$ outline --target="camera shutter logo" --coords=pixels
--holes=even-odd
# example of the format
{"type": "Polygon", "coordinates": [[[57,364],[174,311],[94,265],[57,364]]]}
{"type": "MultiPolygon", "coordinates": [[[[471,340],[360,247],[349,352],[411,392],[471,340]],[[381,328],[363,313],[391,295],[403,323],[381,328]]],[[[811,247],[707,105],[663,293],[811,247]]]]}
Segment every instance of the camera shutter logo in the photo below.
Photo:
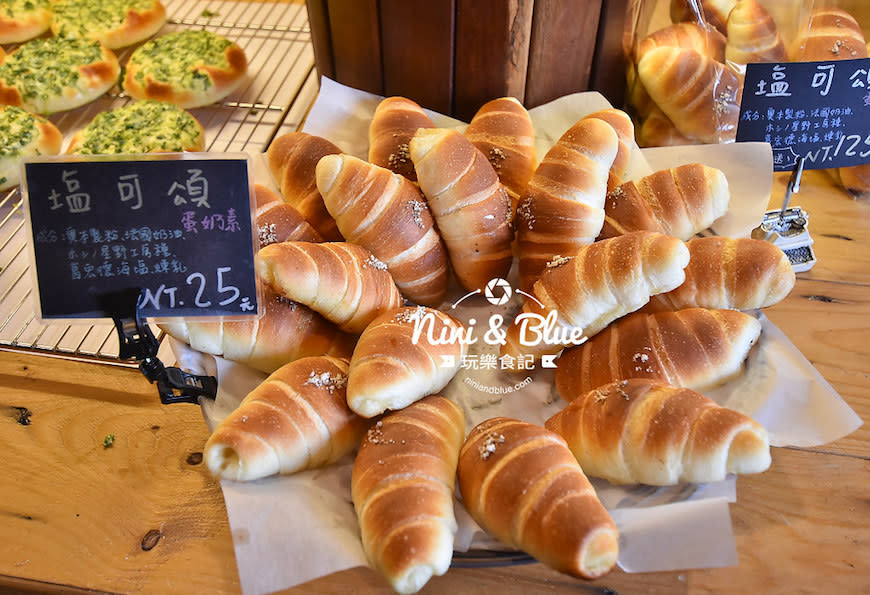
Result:
{"type": "Polygon", "coordinates": [[[489,303],[495,306],[501,306],[507,304],[511,299],[513,291],[508,281],[501,278],[494,278],[488,282],[485,287],[484,294],[489,303]]]}

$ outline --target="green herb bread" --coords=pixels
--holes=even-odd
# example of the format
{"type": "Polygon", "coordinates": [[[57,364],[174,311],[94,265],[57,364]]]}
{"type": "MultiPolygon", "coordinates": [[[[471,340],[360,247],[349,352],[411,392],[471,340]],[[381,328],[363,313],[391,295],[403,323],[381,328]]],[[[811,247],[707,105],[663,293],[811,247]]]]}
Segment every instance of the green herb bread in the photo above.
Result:
{"type": "Polygon", "coordinates": [[[113,52],[96,41],[52,37],[36,39],[25,43],[9,54],[0,66],[0,105],[18,106],[35,113],[47,114],[74,109],[90,102],[107,92],[118,80],[120,68],[117,58],[113,52]]]}
{"type": "Polygon", "coordinates": [[[145,40],[157,33],[167,20],[166,10],[159,0],[102,0],[98,3],[91,0],[54,0],[52,7],[53,11],[50,28],[56,36],[96,40],[111,49],[123,48],[145,40]]]}
{"type": "Polygon", "coordinates": [[[88,124],[74,135],[67,149],[67,153],[86,154],[126,154],[161,152],[200,151],[204,149],[205,137],[202,126],[192,114],[173,104],[151,100],[145,100],[100,113],[88,124]]]}
{"type": "Polygon", "coordinates": [[[48,30],[52,13],[51,8],[51,0],[1,0],[0,5],[0,43],[4,44],[21,43],[37,37],[48,30]]]}
{"type": "Polygon", "coordinates": [[[13,106],[0,106],[0,190],[6,190],[15,186],[20,182],[20,163],[24,158],[41,155],[55,155],[60,152],[63,139],[61,133],[54,124],[42,117],[13,106]]]}
{"type": "Polygon", "coordinates": [[[199,107],[219,101],[235,90],[244,79],[247,71],[247,59],[242,48],[232,41],[206,30],[186,30],[167,34],[144,43],[131,54],[123,81],[124,90],[134,99],[155,99],[170,102],[185,108],[199,107]]]}

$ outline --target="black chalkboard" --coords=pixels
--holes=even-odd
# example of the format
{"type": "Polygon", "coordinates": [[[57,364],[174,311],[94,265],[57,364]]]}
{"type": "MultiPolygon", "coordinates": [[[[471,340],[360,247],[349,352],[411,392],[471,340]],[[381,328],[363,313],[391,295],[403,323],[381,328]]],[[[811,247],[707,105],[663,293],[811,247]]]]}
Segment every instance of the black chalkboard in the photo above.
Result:
{"type": "Polygon", "coordinates": [[[88,157],[38,158],[24,163],[23,189],[29,221],[40,317],[48,319],[104,318],[108,314],[100,307],[101,295],[141,288],[140,315],[147,317],[256,315],[259,311],[253,262],[254,242],[248,156],[211,157],[204,154],[169,154],[129,158],[88,157]]]}
{"type": "Polygon", "coordinates": [[[852,59],[839,61],[747,64],[736,141],[760,141],[770,143],[774,151],[774,171],[791,171],[799,157],[805,157],[804,169],[822,169],[856,165],[870,162],[870,59],[852,59]]]}

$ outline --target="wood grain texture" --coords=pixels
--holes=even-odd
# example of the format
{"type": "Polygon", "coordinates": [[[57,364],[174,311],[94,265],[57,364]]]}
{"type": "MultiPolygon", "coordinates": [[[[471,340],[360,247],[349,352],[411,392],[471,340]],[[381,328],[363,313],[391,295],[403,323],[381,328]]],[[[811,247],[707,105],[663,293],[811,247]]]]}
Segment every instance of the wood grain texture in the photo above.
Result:
{"type": "Polygon", "coordinates": [[[335,79],[335,71],[331,37],[330,33],[327,0],[306,0],[306,6],[316,69],[319,75],[335,79]]]}
{"type": "Polygon", "coordinates": [[[525,97],[525,106],[531,108],[570,93],[588,89],[591,70],[601,10],[601,2],[597,0],[535,0],[533,18],[525,97]]]}
{"type": "Polygon", "coordinates": [[[327,12],[329,20],[329,37],[331,41],[335,79],[343,84],[377,94],[383,94],[383,66],[377,4],[379,0],[327,0],[327,12]]]}
{"type": "Polygon", "coordinates": [[[485,102],[498,97],[511,96],[524,101],[532,23],[532,11],[536,0],[457,0],[454,109],[456,117],[468,122],[485,102]]]}
{"type": "Polygon", "coordinates": [[[423,107],[443,113],[451,113],[452,107],[454,78],[453,71],[455,0],[429,0],[425,2],[408,2],[404,0],[379,0],[379,13],[381,33],[384,91],[384,96],[404,96],[412,99],[423,107]]]}

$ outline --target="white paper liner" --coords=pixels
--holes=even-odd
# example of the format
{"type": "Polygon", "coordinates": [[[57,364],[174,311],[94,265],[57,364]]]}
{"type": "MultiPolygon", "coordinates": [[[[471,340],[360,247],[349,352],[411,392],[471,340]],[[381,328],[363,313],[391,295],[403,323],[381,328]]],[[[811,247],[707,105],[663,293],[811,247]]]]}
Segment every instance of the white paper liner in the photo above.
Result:
{"type": "MultiPolygon", "coordinates": [[[[247,595],[285,589],[340,570],[367,564],[359,539],[359,531],[350,497],[351,459],[326,468],[285,477],[273,477],[246,484],[222,481],[242,588],[247,595]]],[[[731,477],[715,484],[657,488],[646,486],[617,486],[592,478],[601,500],[613,516],[621,534],[619,566],[630,573],[725,566],[738,563],[727,504],[736,500],[736,479],[731,477]]],[[[721,403],[752,416],[769,429],[773,445],[820,445],[857,430],[862,421],[780,331],[762,315],[763,333],[741,376],[707,395],[721,403]]],[[[717,233],[745,237],[766,211],[772,180],[770,147],[762,143],[736,143],[675,149],[635,150],[630,163],[631,178],[694,160],[723,169],[735,195],[729,215],[717,222],[717,233]]],[[[540,424],[565,405],[552,394],[552,370],[516,371],[463,369],[442,393],[464,407],[469,428],[489,417],[505,415],[540,424]]],[[[329,139],[346,152],[362,158],[367,157],[367,132],[372,113],[382,97],[346,87],[323,77],[320,92],[303,130],[329,139]]],[[[217,375],[219,386],[216,402],[203,402],[203,411],[210,428],[231,411],[267,375],[225,360],[195,352],[173,340],[180,367],[199,373],[217,375]]],[[[592,92],[569,95],[529,111],[535,125],[539,159],[565,130],[587,113],[610,106],[600,94],[592,92]]],[[[519,307],[518,295],[506,306],[493,306],[476,295],[453,310],[450,305],[462,294],[454,292],[442,307],[461,320],[487,321],[495,312],[509,319],[519,307]]],[[[458,530],[455,549],[505,549],[478,528],[457,500],[458,530]]],[[[428,112],[437,126],[463,128],[466,124],[433,112],[428,112]]],[[[479,341],[469,352],[480,354],[497,348],[479,341]]]]}

